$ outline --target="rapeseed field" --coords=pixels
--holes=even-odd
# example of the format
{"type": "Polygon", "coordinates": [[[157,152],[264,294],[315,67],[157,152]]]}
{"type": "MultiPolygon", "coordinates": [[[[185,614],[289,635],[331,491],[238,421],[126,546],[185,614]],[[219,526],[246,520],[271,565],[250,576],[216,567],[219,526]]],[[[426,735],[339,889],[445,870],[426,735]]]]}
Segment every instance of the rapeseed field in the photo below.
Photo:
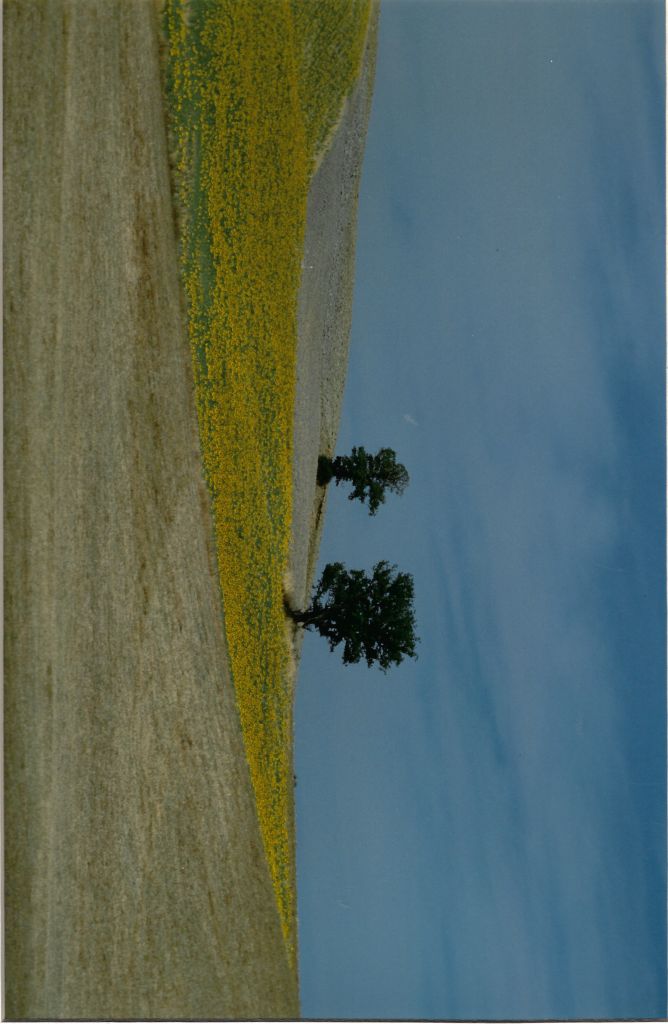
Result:
{"type": "Polygon", "coordinates": [[[288,561],[292,504],[292,440],[297,338],[297,311],[308,185],[359,70],[370,14],[369,0],[167,0],[163,19],[167,43],[166,80],[180,219],[180,258],[186,293],[203,464],[211,496],[229,654],[260,824],[289,955],[296,963],[296,913],[292,754],[292,691],[283,606],[283,581],[288,561]]]}

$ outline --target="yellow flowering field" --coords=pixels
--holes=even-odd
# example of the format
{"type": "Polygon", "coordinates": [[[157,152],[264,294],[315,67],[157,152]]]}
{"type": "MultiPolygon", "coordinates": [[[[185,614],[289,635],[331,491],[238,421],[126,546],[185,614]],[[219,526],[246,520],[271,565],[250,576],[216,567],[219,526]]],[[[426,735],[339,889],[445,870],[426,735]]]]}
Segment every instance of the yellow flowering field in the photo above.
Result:
{"type": "Polygon", "coordinates": [[[262,833],[289,955],[296,961],[296,918],[292,756],[292,693],[283,606],[283,581],[287,566],[291,519],[292,441],[298,301],[308,183],[359,69],[370,11],[370,0],[166,0],[163,26],[167,43],[166,84],[180,214],[180,255],[186,291],[202,455],[211,496],[230,661],[262,833]]]}
{"type": "Polygon", "coordinates": [[[370,8],[367,0],[291,0],[291,5],[296,44],[299,91],[311,169],[316,166],[330,135],[337,125],[343,102],[358,74],[367,32],[370,8]]]}

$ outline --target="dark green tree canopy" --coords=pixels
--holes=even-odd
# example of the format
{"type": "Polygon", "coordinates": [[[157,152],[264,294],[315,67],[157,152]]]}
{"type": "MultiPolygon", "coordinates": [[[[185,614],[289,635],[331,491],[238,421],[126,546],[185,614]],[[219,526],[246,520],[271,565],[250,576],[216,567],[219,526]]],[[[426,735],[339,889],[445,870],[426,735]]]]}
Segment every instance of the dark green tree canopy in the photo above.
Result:
{"type": "Polygon", "coordinates": [[[409,482],[409,476],[405,466],[396,461],[396,454],[391,448],[381,448],[376,454],[368,453],[363,446],[352,448],[351,454],[330,459],[326,456],[320,456],[318,467],[318,482],[322,485],[327,485],[333,477],[337,485],[343,482],[352,484],[349,500],[359,499],[363,503],[368,502],[369,514],[373,516],[384,501],[388,490],[401,495],[409,482]]]}
{"type": "Polygon", "coordinates": [[[347,664],[358,663],[363,657],[370,668],[376,662],[384,672],[393,664],[400,664],[404,657],[416,657],[415,646],[419,641],[415,634],[415,620],[413,607],[414,583],[411,574],[398,572],[396,568],[384,560],[375,565],[371,575],[362,570],[346,570],[344,563],[330,563],[325,566],[321,578],[314,591],[310,607],[304,611],[288,610],[293,620],[307,629],[314,629],[327,639],[331,650],[343,643],[343,662],[347,664]]]}

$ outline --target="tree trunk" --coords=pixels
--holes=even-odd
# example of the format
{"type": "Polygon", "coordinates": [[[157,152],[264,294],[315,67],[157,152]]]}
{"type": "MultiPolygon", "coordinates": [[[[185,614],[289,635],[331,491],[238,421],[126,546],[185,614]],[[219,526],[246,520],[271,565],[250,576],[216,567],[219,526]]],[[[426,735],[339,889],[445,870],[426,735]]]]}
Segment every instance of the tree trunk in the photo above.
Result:
{"type": "Polygon", "coordinates": [[[304,628],[308,628],[323,618],[324,611],[311,608],[301,611],[290,608],[286,603],[285,607],[287,612],[294,622],[304,628]]]}
{"type": "Polygon", "coordinates": [[[317,482],[320,486],[327,486],[334,475],[334,465],[332,461],[329,457],[320,454],[318,461],[317,482]]]}

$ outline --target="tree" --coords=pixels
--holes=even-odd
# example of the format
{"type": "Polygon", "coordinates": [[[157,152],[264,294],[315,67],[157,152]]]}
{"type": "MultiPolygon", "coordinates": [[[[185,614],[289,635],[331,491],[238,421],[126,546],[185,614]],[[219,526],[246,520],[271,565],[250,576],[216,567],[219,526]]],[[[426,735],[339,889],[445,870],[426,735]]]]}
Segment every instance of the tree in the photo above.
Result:
{"type": "Polygon", "coordinates": [[[324,487],[334,478],[337,486],[344,481],[353,484],[353,489],[349,495],[349,500],[359,499],[363,504],[368,500],[369,514],[374,516],[380,504],[384,503],[387,490],[401,495],[409,482],[409,476],[405,466],[396,461],[396,454],[391,448],[382,448],[375,454],[368,453],[362,446],[353,448],[349,456],[337,456],[334,460],[321,454],[318,464],[318,482],[324,487]]]}
{"type": "Polygon", "coordinates": [[[411,574],[397,572],[395,567],[384,561],[376,563],[371,576],[363,570],[346,570],[344,563],[330,563],[325,566],[320,580],[315,588],[310,606],[304,611],[294,611],[286,605],[286,609],[294,621],[306,629],[314,629],[327,639],[331,650],[343,642],[343,664],[358,663],[363,657],[370,668],[376,662],[384,672],[393,664],[400,664],[405,656],[416,658],[415,647],[419,640],[415,634],[415,620],[413,608],[414,584],[411,574]]]}

